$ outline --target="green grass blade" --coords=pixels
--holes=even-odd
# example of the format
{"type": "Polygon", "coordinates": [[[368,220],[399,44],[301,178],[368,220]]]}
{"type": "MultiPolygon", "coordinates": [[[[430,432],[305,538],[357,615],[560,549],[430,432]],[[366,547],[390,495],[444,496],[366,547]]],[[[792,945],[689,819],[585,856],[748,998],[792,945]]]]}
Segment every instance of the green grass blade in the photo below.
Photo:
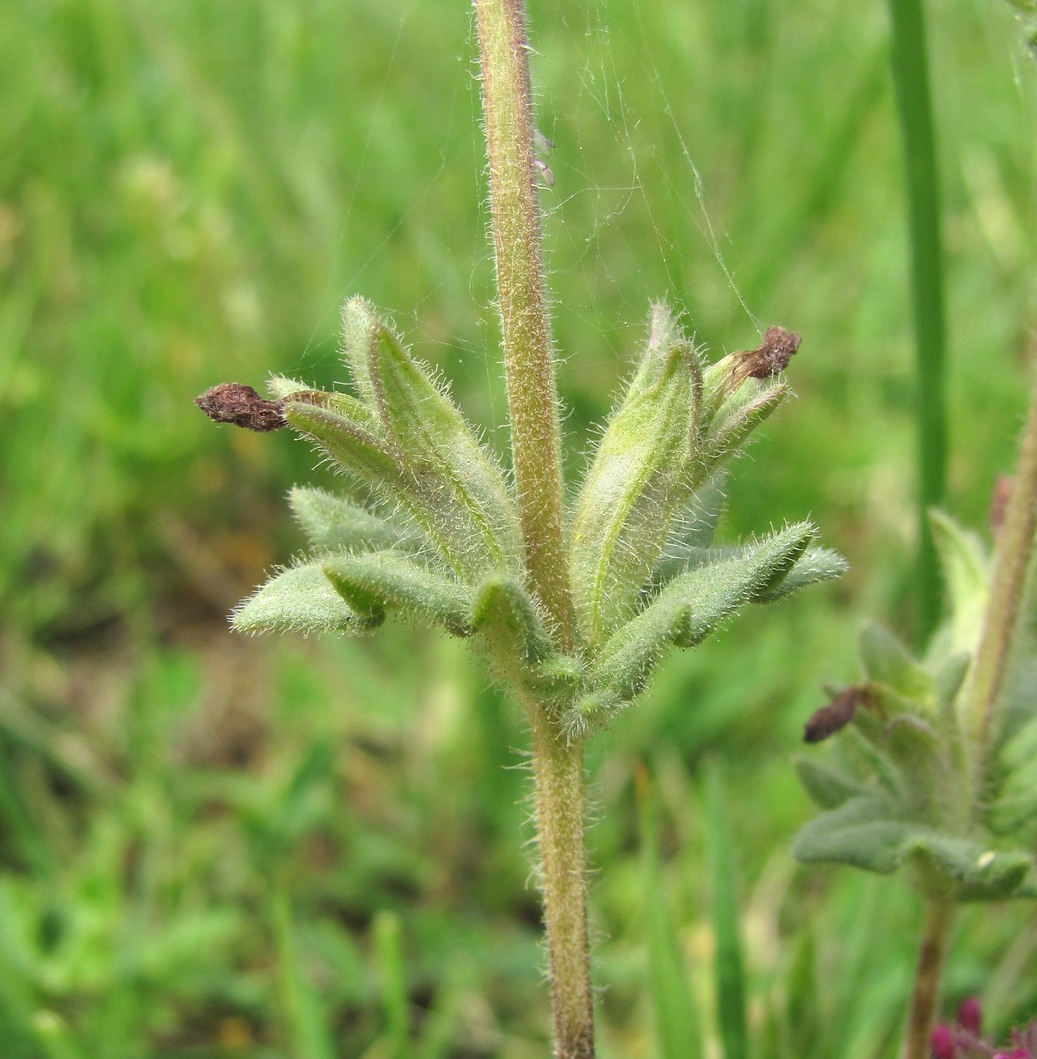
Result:
{"type": "Polygon", "coordinates": [[[788,1054],[806,1056],[825,1054],[819,1049],[822,1039],[822,1023],[820,1011],[820,993],[816,970],[816,949],[813,926],[808,923],[795,942],[794,953],[788,976],[787,995],[788,1054]]]}
{"type": "Polygon", "coordinates": [[[392,1055],[402,1057],[410,1054],[409,1026],[409,998],[402,950],[400,918],[396,913],[381,910],[375,917],[373,924],[374,943],[380,973],[382,1001],[392,1055]]]}
{"type": "Polygon", "coordinates": [[[676,939],[676,930],[666,902],[662,898],[661,870],[658,850],[654,801],[647,772],[642,768],[637,773],[637,787],[640,816],[643,873],[649,935],[648,942],[649,980],[655,1016],[659,1059],[703,1059],[701,1024],[698,1011],[676,939]]]}
{"type": "Polygon", "coordinates": [[[920,0],[889,0],[892,28],[892,69],[904,157],[911,259],[911,281],[916,352],[916,389],[915,408],[918,436],[918,490],[919,548],[916,587],[919,643],[925,641],[939,618],[941,589],[934,545],[926,511],[943,502],[946,477],[945,342],[943,268],[940,230],[940,204],[924,17],[920,0]]]}
{"type": "Polygon", "coordinates": [[[713,881],[712,907],[716,942],[715,982],[718,1023],[725,1059],[748,1059],[748,1026],[746,1010],[746,987],[744,962],[739,932],[738,907],[730,836],[725,816],[725,802],[721,769],[718,762],[712,762],[708,768],[705,787],[706,822],[713,881]]]}
{"type": "Polygon", "coordinates": [[[276,887],[272,900],[272,917],[276,936],[281,980],[281,994],[288,1025],[288,1036],[292,1043],[291,1054],[299,1059],[337,1059],[337,1053],[330,1035],[326,1014],[317,992],[307,980],[299,951],[297,933],[292,913],[290,896],[284,884],[276,887]]]}

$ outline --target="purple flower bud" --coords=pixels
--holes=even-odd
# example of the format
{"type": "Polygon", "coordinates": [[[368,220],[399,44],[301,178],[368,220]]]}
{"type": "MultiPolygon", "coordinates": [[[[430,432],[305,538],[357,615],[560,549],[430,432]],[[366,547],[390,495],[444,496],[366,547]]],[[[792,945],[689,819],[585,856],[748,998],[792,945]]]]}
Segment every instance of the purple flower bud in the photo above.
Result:
{"type": "Polygon", "coordinates": [[[981,1033],[982,1017],[982,1009],[979,999],[975,997],[969,997],[962,1001],[957,1010],[957,1019],[960,1027],[978,1037],[981,1033]]]}

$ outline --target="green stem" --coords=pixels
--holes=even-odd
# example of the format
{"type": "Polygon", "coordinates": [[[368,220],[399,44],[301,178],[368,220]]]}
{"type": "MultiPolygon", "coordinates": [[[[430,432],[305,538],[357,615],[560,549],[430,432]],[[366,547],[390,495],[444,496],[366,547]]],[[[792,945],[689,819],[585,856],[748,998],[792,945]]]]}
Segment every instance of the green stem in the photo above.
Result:
{"type": "MultiPolygon", "coordinates": [[[[562,528],[563,492],[560,419],[552,335],[547,306],[536,183],[533,112],[523,0],[476,0],[489,166],[491,212],[515,475],[529,584],[550,617],[560,650],[573,650],[573,614],[562,528]]],[[[569,740],[542,703],[527,702],[533,733],[536,813],[551,980],[555,1055],[560,1059],[594,1059],[594,1032],[587,915],[583,743],[569,740]]]]}
{"type": "Polygon", "coordinates": [[[919,545],[917,583],[918,631],[920,643],[927,639],[939,617],[941,585],[935,548],[927,514],[929,508],[943,503],[946,474],[945,369],[945,331],[939,194],[924,18],[920,0],[889,0],[892,28],[892,68],[904,157],[911,255],[911,280],[916,351],[916,415],[918,431],[918,499],[919,545]]]}
{"type": "Polygon", "coordinates": [[[533,721],[533,755],[536,784],[536,819],[541,860],[545,920],[550,959],[555,1055],[559,1059],[592,1059],[595,1053],[593,1011],[586,901],[586,874],[583,751],[582,741],[569,744],[545,710],[535,708],[530,711],[533,721]]]}
{"type": "Polygon", "coordinates": [[[905,1059],[929,1059],[931,1052],[930,1042],[936,1015],[941,981],[953,919],[954,905],[949,901],[934,899],[927,902],[925,928],[917,966],[905,1050],[905,1059]]]}
{"type": "Polygon", "coordinates": [[[1037,524],[1037,389],[1035,385],[1022,442],[1020,456],[1010,496],[997,537],[996,554],[979,641],[964,701],[964,715],[973,751],[973,782],[975,798],[980,797],[990,747],[997,736],[997,702],[1002,687],[1018,625],[1037,524]]]}
{"type": "Polygon", "coordinates": [[[562,531],[562,481],[559,404],[556,390],[554,349],[546,300],[534,148],[534,130],[524,9],[521,0],[476,0],[489,165],[491,210],[515,476],[531,587],[551,617],[563,649],[571,649],[572,609],[562,531]]]}

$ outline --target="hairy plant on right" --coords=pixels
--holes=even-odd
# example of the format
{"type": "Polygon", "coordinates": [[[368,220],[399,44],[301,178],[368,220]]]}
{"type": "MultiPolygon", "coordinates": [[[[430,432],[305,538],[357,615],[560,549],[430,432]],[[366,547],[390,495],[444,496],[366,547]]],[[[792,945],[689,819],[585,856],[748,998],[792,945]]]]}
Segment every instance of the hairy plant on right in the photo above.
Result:
{"type": "Polygon", "coordinates": [[[1017,478],[997,534],[993,561],[978,537],[937,512],[931,518],[947,587],[949,613],[919,658],[897,638],[877,625],[868,626],[860,639],[864,680],[842,690],[807,723],[806,741],[816,743],[838,733],[825,760],[805,756],[796,763],[800,778],[823,812],[799,833],[793,851],[804,861],[842,863],[884,874],[900,869],[925,900],[926,916],[909,1022],[906,1054],[909,1059],[927,1059],[955,904],[1037,896],[1037,654],[1025,640],[1023,597],[1037,513],[1037,400],[1027,426],[1017,478]]]}
{"type": "MultiPolygon", "coordinates": [[[[928,509],[918,590],[920,624],[928,633],[937,568],[926,559],[926,541],[934,542],[945,593],[945,616],[919,655],[876,624],[861,635],[862,681],[841,689],[807,724],[805,740],[812,744],[838,734],[828,758],[803,757],[796,763],[801,780],[823,812],[799,833],[793,851],[803,861],[840,863],[887,875],[899,869],[924,899],[925,916],[905,1042],[905,1059],[967,1059],[985,1055],[1033,1059],[1034,1024],[1014,1034],[1007,1050],[997,1051],[980,1040],[978,1006],[959,1016],[959,1024],[934,1027],[956,905],[1037,897],[1037,649],[1032,636],[1032,603],[1027,596],[1037,511],[1037,390],[1035,386],[1014,481],[995,501],[993,555],[980,539],[937,510],[928,509]]],[[[893,61],[904,146],[918,359],[919,499],[923,512],[942,492],[945,474],[942,333],[938,200],[921,5],[915,0],[890,0],[893,28],[893,61]]],[[[1012,0],[1019,12],[1025,41],[1034,55],[1033,0],[1012,0]]]]}

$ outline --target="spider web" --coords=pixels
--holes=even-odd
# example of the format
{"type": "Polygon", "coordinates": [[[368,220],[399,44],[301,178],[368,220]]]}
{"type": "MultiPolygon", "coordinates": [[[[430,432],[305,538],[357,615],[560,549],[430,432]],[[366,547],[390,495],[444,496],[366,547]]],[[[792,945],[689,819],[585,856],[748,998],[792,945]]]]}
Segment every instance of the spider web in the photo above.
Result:
{"type": "MultiPolygon", "coordinates": [[[[680,52],[657,60],[660,25],[646,25],[636,7],[614,14],[603,1],[590,0],[585,5],[530,11],[531,62],[540,146],[544,245],[564,399],[589,418],[600,421],[617,380],[629,372],[644,337],[650,302],[663,298],[683,314],[688,331],[699,332],[704,320],[723,343],[714,355],[751,344],[762,328],[737,281],[721,205],[714,205],[683,95],[680,52]]],[[[396,38],[384,51],[384,75],[370,102],[373,117],[366,140],[357,148],[346,220],[339,238],[344,275],[329,276],[322,313],[302,361],[303,372],[325,354],[316,337],[332,329],[343,298],[361,291],[392,317],[419,354],[441,367],[465,404],[465,391],[480,389],[486,402],[472,417],[491,427],[492,441],[500,451],[507,447],[492,263],[474,13],[464,34],[455,40],[421,40],[431,32],[447,34],[450,26],[429,24],[417,3],[401,5],[396,38]],[[385,183],[376,144],[378,123],[402,116],[415,123],[408,131],[428,147],[412,156],[416,192],[400,205],[393,223],[376,237],[359,243],[353,233],[363,208],[361,188],[385,183]],[[425,269],[409,303],[379,275],[393,246],[402,240],[414,246],[419,257],[431,244],[443,249],[441,269],[425,269]],[[420,46],[445,49],[454,63],[438,68],[439,83],[422,90],[438,94],[433,136],[424,138],[422,100],[406,96],[416,88],[409,67],[411,54],[420,46]],[[456,237],[443,237],[443,211],[460,216],[477,203],[477,224],[458,224],[456,237]],[[472,198],[468,204],[456,205],[459,172],[472,198]]]]}

